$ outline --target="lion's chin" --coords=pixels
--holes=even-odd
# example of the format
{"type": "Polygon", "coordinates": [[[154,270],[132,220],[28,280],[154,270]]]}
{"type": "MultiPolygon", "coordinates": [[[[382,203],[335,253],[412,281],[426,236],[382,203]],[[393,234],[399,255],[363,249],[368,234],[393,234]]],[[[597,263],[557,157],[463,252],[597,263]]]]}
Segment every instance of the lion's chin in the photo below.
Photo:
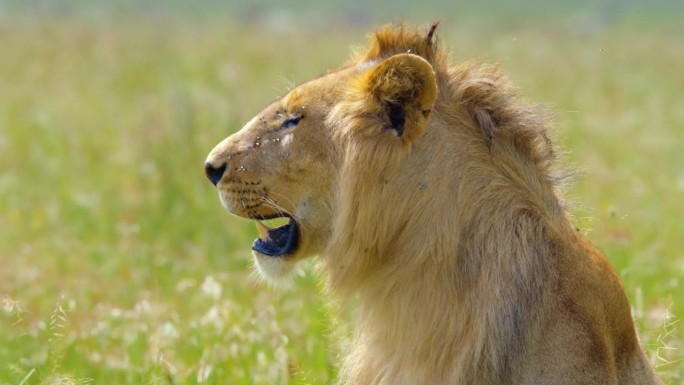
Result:
{"type": "Polygon", "coordinates": [[[277,283],[286,280],[291,276],[296,264],[296,259],[289,257],[275,257],[263,254],[257,251],[253,250],[252,253],[255,263],[256,269],[262,278],[272,283],[277,283]]]}

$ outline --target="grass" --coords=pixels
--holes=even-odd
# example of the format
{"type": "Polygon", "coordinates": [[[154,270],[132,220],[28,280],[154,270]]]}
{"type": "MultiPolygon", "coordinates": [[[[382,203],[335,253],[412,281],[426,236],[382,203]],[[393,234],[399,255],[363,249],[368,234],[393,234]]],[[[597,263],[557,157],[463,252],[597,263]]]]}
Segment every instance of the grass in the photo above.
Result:
{"type": "MultiPolygon", "coordinates": [[[[296,384],[332,383],[347,325],[337,326],[334,312],[325,307],[313,269],[305,266],[290,285],[270,289],[251,273],[249,249],[256,232],[250,222],[227,216],[201,170],[207,151],[289,87],[348,59],[348,44],[363,44],[366,30],[274,31],[230,23],[180,21],[173,18],[119,20],[96,22],[79,19],[26,17],[6,20],[0,27],[0,166],[0,384],[194,384],[296,384]]],[[[579,172],[568,195],[578,224],[609,257],[625,284],[643,342],[663,378],[671,384],[684,384],[684,365],[681,361],[684,329],[676,320],[684,315],[681,281],[684,277],[684,198],[684,114],[683,34],[622,23],[592,34],[578,34],[568,25],[511,25],[496,29],[476,25],[444,23],[441,36],[457,61],[475,57],[501,62],[526,97],[558,110],[556,139],[567,152],[566,161],[579,172]]]]}

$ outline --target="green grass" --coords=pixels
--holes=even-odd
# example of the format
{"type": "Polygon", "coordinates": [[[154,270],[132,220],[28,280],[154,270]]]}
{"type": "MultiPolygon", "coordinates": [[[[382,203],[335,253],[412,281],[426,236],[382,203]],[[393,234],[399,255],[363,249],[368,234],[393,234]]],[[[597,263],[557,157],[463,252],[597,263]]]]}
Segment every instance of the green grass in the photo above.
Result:
{"type": "MultiPolygon", "coordinates": [[[[364,43],[365,30],[275,31],[222,22],[197,22],[166,18],[86,22],[79,18],[6,19],[0,27],[0,293],[0,384],[110,383],[115,384],[299,384],[332,382],[348,325],[337,325],[310,267],[304,267],[292,283],[275,289],[265,285],[251,272],[249,250],[256,233],[251,223],[226,215],[201,169],[208,150],[293,84],[314,76],[348,59],[348,45],[364,43]]],[[[682,34],[621,24],[589,37],[575,33],[566,25],[538,24],[494,29],[474,23],[442,26],[441,36],[457,61],[477,57],[501,63],[525,96],[559,111],[555,136],[567,153],[565,161],[578,172],[569,194],[578,224],[609,257],[622,279],[633,306],[640,334],[662,377],[672,384],[684,384],[684,365],[681,350],[684,340],[684,328],[666,315],[684,316],[681,282],[684,278],[684,93],[682,34]]]]}

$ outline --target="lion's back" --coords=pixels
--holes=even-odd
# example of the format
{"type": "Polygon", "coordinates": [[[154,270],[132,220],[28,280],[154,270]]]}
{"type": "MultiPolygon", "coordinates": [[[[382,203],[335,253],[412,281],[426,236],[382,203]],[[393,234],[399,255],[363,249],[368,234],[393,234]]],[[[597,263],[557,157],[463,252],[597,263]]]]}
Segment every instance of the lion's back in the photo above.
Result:
{"type": "Polygon", "coordinates": [[[622,284],[605,256],[582,235],[575,231],[569,231],[559,236],[563,239],[557,240],[554,255],[558,272],[558,284],[548,291],[549,300],[545,302],[544,316],[539,320],[530,339],[528,352],[519,362],[516,383],[525,384],[635,384],[661,384],[652,369],[639,343],[632,320],[630,307],[622,284]]]}

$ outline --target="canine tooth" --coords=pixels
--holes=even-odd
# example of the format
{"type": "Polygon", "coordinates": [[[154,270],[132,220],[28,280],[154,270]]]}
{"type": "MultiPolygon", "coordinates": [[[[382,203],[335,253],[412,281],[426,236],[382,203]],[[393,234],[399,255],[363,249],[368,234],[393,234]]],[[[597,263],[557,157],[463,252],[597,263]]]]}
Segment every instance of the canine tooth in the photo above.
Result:
{"type": "Polygon", "coordinates": [[[265,242],[269,239],[268,232],[268,227],[267,227],[259,221],[256,221],[256,226],[259,234],[259,238],[264,242],[265,242]]]}

